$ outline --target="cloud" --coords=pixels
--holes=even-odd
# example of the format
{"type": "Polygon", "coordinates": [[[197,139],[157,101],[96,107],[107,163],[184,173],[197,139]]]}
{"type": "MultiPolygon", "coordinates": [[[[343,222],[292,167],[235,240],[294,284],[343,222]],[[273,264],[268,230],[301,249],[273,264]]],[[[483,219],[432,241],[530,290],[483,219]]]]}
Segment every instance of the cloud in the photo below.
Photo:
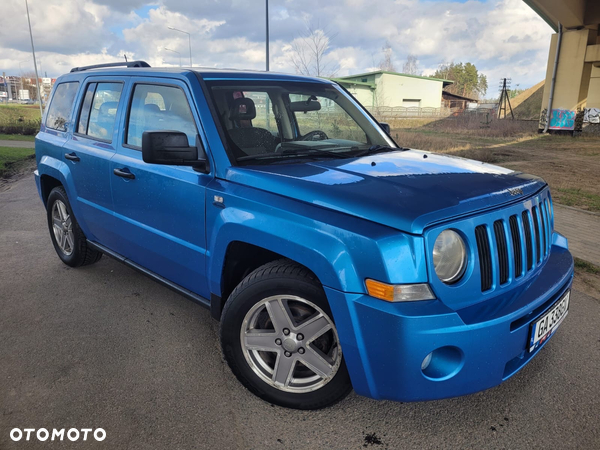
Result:
{"type": "MultiPolygon", "coordinates": [[[[307,22],[332,34],[329,60],[339,66],[339,75],[363,72],[377,65],[382,57],[381,49],[386,41],[391,44],[395,68],[400,69],[408,54],[417,55],[424,74],[432,74],[440,62],[471,62],[487,75],[493,88],[497,78],[506,76],[523,87],[532,85],[544,78],[551,30],[522,0],[497,0],[456,2],[449,0],[400,0],[374,3],[370,0],[280,0],[270,2],[271,70],[295,72],[290,56],[291,44],[305,28],[307,22]]],[[[151,65],[179,65],[179,56],[163,49],[167,47],[181,53],[183,61],[187,63],[188,40],[186,35],[167,29],[171,26],[191,32],[194,64],[213,67],[264,69],[265,2],[241,0],[45,0],[29,0],[36,48],[45,72],[54,77],[65,72],[72,66],[121,60],[125,51],[130,57],[147,60],[151,65]]],[[[3,0],[3,16],[12,18],[0,26],[0,66],[2,71],[14,73],[31,68],[30,46],[24,6],[22,0],[3,0]]]]}

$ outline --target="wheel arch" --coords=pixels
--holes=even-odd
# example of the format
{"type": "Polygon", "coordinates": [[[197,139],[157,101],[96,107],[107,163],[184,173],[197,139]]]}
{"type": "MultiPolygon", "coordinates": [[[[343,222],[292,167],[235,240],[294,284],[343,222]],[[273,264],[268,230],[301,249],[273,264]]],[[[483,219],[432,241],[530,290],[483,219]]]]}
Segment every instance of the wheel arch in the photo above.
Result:
{"type": "Polygon", "coordinates": [[[45,206],[47,206],[48,196],[49,198],[50,193],[54,188],[59,187],[64,187],[63,183],[58,179],[51,175],[44,174],[40,176],[40,180],[41,194],[42,200],[45,206]]]}
{"type": "MultiPolygon", "coordinates": [[[[44,205],[47,206],[47,200],[50,193],[56,186],[62,186],[67,193],[67,196],[71,199],[75,198],[72,183],[68,183],[71,178],[70,168],[63,162],[55,158],[45,156],[40,159],[38,166],[38,171],[40,175],[40,192],[44,205]]],[[[71,206],[73,209],[73,201],[71,201],[71,206]]]]}
{"type": "Polygon", "coordinates": [[[361,288],[350,283],[357,282],[358,278],[354,272],[354,268],[349,255],[342,242],[332,236],[321,233],[315,230],[302,230],[306,233],[302,243],[277,235],[239,224],[230,223],[222,226],[218,237],[214,238],[209,267],[209,285],[211,293],[211,309],[213,317],[219,319],[223,307],[232,291],[246,275],[262,265],[275,260],[285,258],[310,270],[321,284],[337,290],[359,289],[361,288]],[[240,240],[239,236],[244,236],[244,240],[240,240]]]}

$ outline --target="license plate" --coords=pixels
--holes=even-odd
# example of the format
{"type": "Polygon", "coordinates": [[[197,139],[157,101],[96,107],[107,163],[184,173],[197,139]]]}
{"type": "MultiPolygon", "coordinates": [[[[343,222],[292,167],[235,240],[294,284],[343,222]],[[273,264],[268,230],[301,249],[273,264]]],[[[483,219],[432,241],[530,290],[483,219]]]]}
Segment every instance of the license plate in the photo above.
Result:
{"type": "Polygon", "coordinates": [[[531,329],[529,348],[529,352],[532,352],[544,343],[548,339],[552,336],[567,315],[569,306],[570,294],[570,290],[552,306],[548,312],[534,323],[532,324],[531,329]]]}

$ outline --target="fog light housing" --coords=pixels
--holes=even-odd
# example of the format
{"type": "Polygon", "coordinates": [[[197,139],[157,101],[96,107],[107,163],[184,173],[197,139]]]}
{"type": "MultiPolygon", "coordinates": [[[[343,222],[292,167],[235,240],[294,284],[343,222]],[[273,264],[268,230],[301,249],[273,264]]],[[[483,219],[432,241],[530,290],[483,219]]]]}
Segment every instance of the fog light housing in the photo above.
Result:
{"type": "Polygon", "coordinates": [[[432,357],[432,353],[429,353],[423,360],[421,366],[421,370],[424,371],[427,369],[431,361],[432,357]]]}
{"type": "Polygon", "coordinates": [[[436,349],[426,356],[421,365],[421,370],[425,377],[433,381],[441,381],[449,379],[456,375],[462,368],[464,364],[464,353],[460,348],[453,346],[445,346],[436,349]]]}

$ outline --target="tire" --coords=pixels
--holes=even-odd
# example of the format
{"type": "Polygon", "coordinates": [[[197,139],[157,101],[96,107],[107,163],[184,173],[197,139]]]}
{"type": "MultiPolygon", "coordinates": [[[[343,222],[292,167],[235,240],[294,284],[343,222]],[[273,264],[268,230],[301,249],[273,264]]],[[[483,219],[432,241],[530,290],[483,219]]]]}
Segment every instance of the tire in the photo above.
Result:
{"type": "Polygon", "coordinates": [[[261,399],[280,406],[296,409],[320,409],[331,405],[343,399],[352,389],[351,382],[343,357],[331,311],[321,284],[309,270],[287,259],[283,259],[266,264],[252,272],[235,288],[224,307],[220,329],[220,338],[224,355],[233,373],[244,386],[261,399]]]}
{"type": "Polygon", "coordinates": [[[47,218],[50,235],[56,252],[61,260],[67,265],[73,267],[78,267],[95,263],[102,257],[102,253],[89,247],[86,238],[77,221],[72,211],[66,192],[63,187],[56,187],[50,192],[47,203],[47,218]]]}

